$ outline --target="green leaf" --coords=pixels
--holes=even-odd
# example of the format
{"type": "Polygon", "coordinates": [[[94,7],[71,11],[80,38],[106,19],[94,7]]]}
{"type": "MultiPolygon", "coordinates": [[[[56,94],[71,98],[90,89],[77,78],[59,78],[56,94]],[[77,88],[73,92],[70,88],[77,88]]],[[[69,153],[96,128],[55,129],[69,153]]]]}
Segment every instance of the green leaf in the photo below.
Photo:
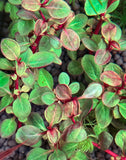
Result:
{"type": "Polygon", "coordinates": [[[0,88],[1,88],[8,84],[9,86],[9,79],[10,79],[9,75],[1,71],[0,72],[0,88]]]}
{"type": "Polygon", "coordinates": [[[0,1],[0,12],[3,12],[4,8],[4,2],[2,1],[0,1]]]}
{"type": "Polygon", "coordinates": [[[22,0],[7,0],[13,5],[20,5],[22,0]]]}
{"type": "Polygon", "coordinates": [[[47,107],[44,113],[45,117],[47,121],[50,125],[50,126],[54,126],[52,125],[59,123],[61,121],[62,115],[62,111],[61,106],[57,103],[55,104],[53,104],[47,107]]]}
{"type": "Polygon", "coordinates": [[[126,130],[122,130],[118,131],[115,137],[115,141],[118,147],[119,146],[122,150],[123,152],[124,150],[124,149],[126,146],[126,130]]]}
{"type": "Polygon", "coordinates": [[[25,85],[29,87],[32,87],[35,82],[35,76],[33,72],[29,69],[28,69],[25,71],[26,75],[24,74],[25,75],[21,77],[22,80],[25,85]]]}
{"type": "Polygon", "coordinates": [[[118,6],[120,2],[120,0],[116,0],[112,1],[112,2],[107,9],[106,14],[113,12],[118,6]]]}
{"type": "Polygon", "coordinates": [[[126,106],[125,108],[126,104],[126,100],[124,99],[125,100],[121,100],[118,105],[119,105],[119,111],[122,116],[126,119],[126,106]]]}
{"type": "Polygon", "coordinates": [[[60,84],[64,84],[69,85],[70,81],[70,79],[69,75],[65,72],[61,72],[58,78],[59,85],[60,84]]]}
{"type": "Polygon", "coordinates": [[[50,36],[50,44],[53,48],[57,49],[61,48],[62,45],[59,39],[60,38],[58,38],[55,36],[50,36]]]}
{"type": "Polygon", "coordinates": [[[42,19],[37,19],[36,23],[35,24],[34,32],[36,36],[43,35],[43,33],[47,30],[48,26],[48,23],[43,21],[42,19]]]}
{"type": "Polygon", "coordinates": [[[94,60],[94,56],[92,55],[86,55],[82,58],[81,62],[83,69],[90,79],[95,80],[93,81],[99,82],[100,80],[100,75],[102,71],[102,66],[97,65],[94,60]]]}
{"type": "Polygon", "coordinates": [[[100,79],[100,80],[107,84],[111,86],[118,86],[122,84],[122,79],[121,78],[116,72],[112,71],[105,71],[101,74],[100,79]]]}
{"type": "Polygon", "coordinates": [[[76,15],[75,16],[75,17],[72,21],[67,27],[68,28],[70,28],[74,30],[81,28],[85,28],[84,27],[87,23],[88,19],[86,15],[82,14],[78,14],[76,15]]]}
{"type": "Polygon", "coordinates": [[[17,20],[19,18],[16,13],[18,12],[18,8],[16,6],[12,5],[10,11],[10,18],[13,20],[17,20]]]}
{"type": "Polygon", "coordinates": [[[66,129],[63,133],[62,138],[63,140],[69,143],[70,142],[80,142],[86,139],[87,138],[87,134],[80,122],[75,122],[77,123],[73,124],[66,128],[66,129]]]}
{"type": "Polygon", "coordinates": [[[41,5],[40,0],[29,0],[31,1],[27,0],[22,0],[22,3],[21,4],[24,9],[31,11],[38,11],[40,9],[41,5]]]}
{"type": "Polygon", "coordinates": [[[77,82],[72,82],[69,86],[69,87],[71,90],[72,94],[76,94],[80,89],[80,84],[77,82]]]}
{"type": "Polygon", "coordinates": [[[95,113],[97,122],[99,126],[99,127],[104,128],[108,126],[111,122],[112,120],[112,116],[109,108],[103,105],[102,101],[100,101],[100,102],[95,109],[95,113]]]}
{"type": "Polygon", "coordinates": [[[47,137],[50,143],[51,142],[53,145],[57,143],[60,137],[60,133],[57,128],[52,128],[51,130],[47,130],[47,137]]]}
{"type": "Polygon", "coordinates": [[[119,102],[120,101],[120,97],[114,92],[111,92],[107,91],[103,93],[105,94],[102,95],[102,101],[104,105],[108,107],[112,107],[116,106],[119,102]]]}
{"type": "Polygon", "coordinates": [[[10,61],[8,59],[4,58],[0,58],[0,69],[5,70],[13,70],[14,68],[14,67],[10,61]]]}
{"type": "Polygon", "coordinates": [[[73,155],[71,159],[72,160],[81,160],[79,159],[84,160],[88,160],[87,156],[82,152],[78,151],[76,151],[73,155]]]}
{"type": "Polygon", "coordinates": [[[60,39],[62,43],[63,47],[64,47],[69,50],[74,51],[75,51],[79,48],[80,44],[80,39],[77,33],[71,29],[64,29],[61,33],[60,39]]]}
{"type": "Polygon", "coordinates": [[[70,8],[68,4],[64,1],[60,0],[53,0],[49,3],[50,4],[45,7],[48,11],[51,17],[52,16],[54,18],[59,19],[64,18],[68,16],[70,12],[70,8]]]}
{"type": "Polygon", "coordinates": [[[46,70],[42,68],[43,69],[39,69],[38,82],[39,86],[43,87],[47,87],[51,89],[53,89],[54,82],[53,81],[52,75],[46,70]]]}
{"type": "Polygon", "coordinates": [[[94,0],[96,1],[92,0],[86,0],[85,7],[84,6],[85,11],[88,16],[98,15],[105,12],[105,11],[107,7],[108,0],[94,0]]]}
{"type": "Polygon", "coordinates": [[[89,84],[89,85],[85,90],[82,96],[80,97],[83,98],[92,98],[90,99],[94,98],[97,98],[102,94],[103,90],[102,85],[98,83],[93,83],[95,82],[89,84]]]}
{"type": "Polygon", "coordinates": [[[42,97],[42,103],[43,101],[46,105],[50,105],[55,102],[56,98],[53,92],[46,92],[42,95],[41,99],[42,97]]]}
{"type": "Polygon", "coordinates": [[[67,160],[66,156],[64,152],[58,149],[59,150],[55,150],[49,157],[48,160],[67,160]]]}
{"type": "Polygon", "coordinates": [[[34,12],[27,11],[27,10],[22,9],[18,11],[17,14],[21,19],[26,20],[30,20],[37,19],[37,18],[34,12]]]}
{"type": "Polygon", "coordinates": [[[28,118],[26,124],[28,125],[32,125],[44,131],[46,131],[47,130],[45,126],[44,121],[40,115],[38,114],[40,113],[32,112],[28,118]]]}
{"type": "Polygon", "coordinates": [[[23,62],[17,63],[16,61],[16,72],[19,77],[22,77],[24,74],[26,70],[26,64],[23,62]]]}
{"type": "Polygon", "coordinates": [[[31,104],[30,103],[27,99],[20,97],[16,99],[13,104],[13,111],[16,117],[23,119],[24,117],[24,119],[28,117],[31,112],[31,104]]]}
{"type": "Polygon", "coordinates": [[[77,58],[77,51],[71,51],[67,50],[67,54],[70,58],[72,60],[76,60],[77,58]]]}
{"type": "Polygon", "coordinates": [[[24,145],[30,146],[36,144],[41,138],[41,134],[39,133],[41,133],[40,129],[37,128],[37,127],[30,125],[26,125],[22,127],[17,130],[16,137],[16,142],[19,143],[25,142],[24,143],[24,145]]]}
{"type": "Polygon", "coordinates": [[[42,36],[42,37],[39,43],[39,52],[48,51],[51,49],[51,45],[49,45],[50,43],[50,37],[46,36],[42,36]]]}
{"type": "Polygon", "coordinates": [[[17,126],[17,123],[16,123],[14,118],[10,118],[12,119],[6,119],[1,123],[0,130],[0,134],[2,138],[7,138],[13,135],[16,130],[17,126]]]}
{"type": "Polygon", "coordinates": [[[120,47],[120,51],[125,51],[126,49],[126,41],[124,40],[120,40],[119,43],[120,47]]]}
{"type": "Polygon", "coordinates": [[[67,67],[68,71],[71,75],[79,75],[83,73],[83,70],[81,64],[78,60],[74,60],[70,61],[67,67]]]}
{"type": "Polygon", "coordinates": [[[3,96],[5,97],[2,97],[0,104],[0,111],[1,111],[10,104],[12,103],[13,99],[8,93],[7,95],[3,96]]]}
{"type": "Polygon", "coordinates": [[[33,149],[29,152],[28,152],[26,160],[47,160],[48,152],[49,151],[42,148],[35,148],[33,149]]]}
{"type": "Polygon", "coordinates": [[[7,59],[12,60],[17,60],[20,54],[20,46],[15,40],[7,38],[6,38],[2,40],[1,43],[1,50],[3,54],[7,59]]]}
{"type": "Polygon", "coordinates": [[[42,140],[40,139],[37,143],[31,146],[33,148],[37,148],[42,146],[42,140]]]}
{"type": "Polygon", "coordinates": [[[93,40],[87,37],[84,37],[82,40],[83,45],[88,49],[92,51],[97,51],[98,47],[97,43],[93,40]]]}

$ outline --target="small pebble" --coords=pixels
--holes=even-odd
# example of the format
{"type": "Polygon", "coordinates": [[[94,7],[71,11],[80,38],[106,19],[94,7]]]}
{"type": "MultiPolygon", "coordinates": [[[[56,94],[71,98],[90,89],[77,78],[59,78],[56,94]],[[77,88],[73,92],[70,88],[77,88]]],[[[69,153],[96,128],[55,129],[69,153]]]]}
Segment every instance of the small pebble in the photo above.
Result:
{"type": "Polygon", "coordinates": [[[122,54],[122,56],[126,56],[126,52],[125,50],[122,54]]]}
{"type": "Polygon", "coordinates": [[[114,60],[118,60],[120,57],[120,55],[119,54],[115,54],[114,59],[114,60]]]}
{"type": "Polygon", "coordinates": [[[122,65],[123,64],[123,60],[121,58],[116,61],[116,62],[118,65],[122,65]]]}

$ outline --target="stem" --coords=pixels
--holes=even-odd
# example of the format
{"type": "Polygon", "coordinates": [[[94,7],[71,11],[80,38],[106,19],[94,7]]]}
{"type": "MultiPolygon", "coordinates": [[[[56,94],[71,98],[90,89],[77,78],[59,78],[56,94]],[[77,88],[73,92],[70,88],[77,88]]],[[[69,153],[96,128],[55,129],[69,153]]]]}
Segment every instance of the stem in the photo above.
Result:
{"type": "Polygon", "coordinates": [[[49,1],[50,0],[45,0],[41,5],[41,7],[45,7],[45,6],[49,1]]]}
{"type": "Polygon", "coordinates": [[[45,16],[43,14],[41,10],[39,10],[39,12],[44,22],[46,22],[45,16]]]}
{"type": "Polygon", "coordinates": [[[95,35],[96,33],[96,36],[99,32],[103,21],[101,17],[98,23],[94,32],[95,35]]]}
{"type": "Polygon", "coordinates": [[[31,46],[31,49],[33,53],[35,53],[38,47],[40,41],[42,37],[42,35],[39,36],[38,35],[35,41],[31,46]]]}

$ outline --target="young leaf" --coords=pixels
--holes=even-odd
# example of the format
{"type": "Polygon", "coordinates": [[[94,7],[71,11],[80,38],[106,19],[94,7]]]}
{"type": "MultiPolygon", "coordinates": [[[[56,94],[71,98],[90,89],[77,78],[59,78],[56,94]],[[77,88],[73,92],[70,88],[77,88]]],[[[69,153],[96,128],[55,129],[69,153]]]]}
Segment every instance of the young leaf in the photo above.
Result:
{"type": "Polygon", "coordinates": [[[52,128],[51,130],[47,130],[47,137],[49,141],[53,144],[54,144],[58,141],[60,137],[60,133],[57,128],[52,128]]]}
{"type": "Polygon", "coordinates": [[[24,84],[30,88],[31,87],[32,87],[35,82],[35,76],[33,72],[29,69],[28,68],[25,72],[24,76],[21,77],[22,80],[24,84]],[[26,75],[25,76],[25,74],[26,74],[26,75]]]}
{"type": "Polygon", "coordinates": [[[39,71],[38,82],[39,86],[43,87],[47,87],[51,89],[53,89],[53,79],[51,74],[46,70],[42,68],[43,69],[39,69],[39,71]]]}
{"type": "Polygon", "coordinates": [[[28,152],[26,160],[33,160],[31,159],[38,160],[47,160],[48,152],[49,151],[42,148],[35,148],[33,149],[29,152],[28,152]]]}
{"type": "Polygon", "coordinates": [[[17,126],[17,123],[16,123],[14,118],[10,118],[12,119],[6,119],[1,123],[0,130],[0,134],[2,138],[7,138],[13,135],[16,130],[17,126]]]}
{"type": "Polygon", "coordinates": [[[107,107],[103,105],[102,101],[100,101],[100,103],[96,106],[95,111],[97,123],[98,123],[99,127],[104,128],[108,126],[111,122],[112,120],[112,116],[110,112],[110,109],[107,107]]]}
{"type": "Polygon", "coordinates": [[[126,104],[126,100],[124,99],[125,100],[121,100],[118,105],[119,107],[119,111],[122,116],[126,119],[126,106],[125,108],[126,104]]]}
{"type": "Polygon", "coordinates": [[[22,0],[9,0],[7,1],[13,5],[20,5],[22,0]]]}
{"type": "Polygon", "coordinates": [[[6,38],[2,40],[1,43],[1,50],[4,56],[8,59],[14,61],[12,60],[17,60],[20,54],[20,46],[15,40],[7,38],[6,38]]]}
{"type": "Polygon", "coordinates": [[[87,37],[84,37],[82,40],[83,45],[88,49],[92,51],[97,51],[98,47],[97,43],[93,40],[87,37]]]}
{"type": "Polygon", "coordinates": [[[27,0],[22,0],[22,3],[21,4],[24,9],[31,11],[38,11],[40,9],[41,5],[40,0],[29,0],[31,1],[27,0]]]}
{"type": "Polygon", "coordinates": [[[85,71],[89,78],[97,82],[100,80],[100,75],[102,71],[102,66],[97,65],[94,60],[94,56],[92,55],[86,55],[82,58],[81,63],[84,71],[85,71]]]}
{"type": "Polygon", "coordinates": [[[70,78],[68,74],[64,72],[61,72],[58,78],[59,85],[60,84],[64,84],[69,85],[70,81],[70,78]]]}
{"type": "Polygon", "coordinates": [[[51,153],[48,159],[49,160],[59,160],[57,159],[63,160],[67,160],[66,156],[64,152],[58,149],[59,150],[55,150],[52,154],[51,153]]]}
{"type": "Polygon", "coordinates": [[[61,100],[66,100],[71,99],[72,96],[70,88],[66,85],[64,84],[60,84],[56,86],[55,91],[56,97],[61,100]]]}
{"type": "Polygon", "coordinates": [[[65,129],[62,135],[62,139],[67,142],[69,143],[70,142],[80,142],[86,139],[87,138],[87,134],[80,122],[75,122],[77,123],[73,124],[66,128],[66,131],[65,129]]]}
{"type": "Polygon", "coordinates": [[[5,97],[2,97],[0,104],[0,111],[1,111],[10,104],[12,103],[13,99],[8,93],[7,95],[3,96],[5,97]]]}
{"type": "Polygon", "coordinates": [[[120,101],[120,97],[114,92],[111,92],[107,91],[103,93],[105,94],[102,95],[102,101],[104,105],[108,107],[112,107],[116,106],[119,102],[120,101]]]}
{"type": "Polygon", "coordinates": [[[79,48],[80,44],[80,39],[77,33],[71,29],[64,29],[61,33],[60,39],[62,43],[63,47],[64,47],[69,50],[74,51],[75,51],[79,48]]]}
{"type": "Polygon", "coordinates": [[[28,117],[31,112],[31,104],[30,103],[27,99],[20,97],[16,99],[13,104],[13,111],[16,117],[23,119],[24,117],[24,119],[28,117]]]}
{"type": "Polygon", "coordinates": [[[10,79],[9,75],[1,71],[0,72],[0,88],[1,88],[8,84],[9,86],[9,79],[10,79]]]}
{"type": "Polygon", "coordinates": [[[18,143],[22,143],[23,141],[24,145],[30,146],[36,144],[41,138],[41,134],[39,133],[41,133],[40,129],[37,128],[37,127],[30,125],[26,125],[22,127],[17,130],[16,137],[16,142],[18,143]]]}
{"type": "Polygon", "coordinates": [[[55,102],[56,97],[55,96],[53,92],[45,92],[41,97],[43,102],[48,105],[50,105],[55,102]]]}
{"type": "Polygon", "coordinates": [[[111,55],[109,51],[103,49],[99,49],[98,51],[97,49],[95,56],[95,60],[96,64],[100,65],[104,65],[108,63],[111,59],[111,55]]]}
{"type": "Polygon", "coordinates": [[[32,125],[44,131],[46,131],[47,130],[45,126],[44,122],[42,118],[39,114],[40,113],[32,112],[28,118],[26,124],[28,125],[32,125]]]}
{"type": "Polygon", "coordinates": [[[22,77],[26,70],[26,64],[23,62],[17,63],[16,61],[16,72],[19,77],[22,77]]]}
{"type": "Polygon", "coordinates": [[[90,99],[94,98],[97,98],[102,94],[103,90],[102,85],[98,83],[94,83],[94,82],[90,84],[89,85],[85,90],[83,94],[80,98],[92,98],[90,99]]]}
{"type": "Polygon", "coordinates": [[[120,0],[113,0],[115,1],[110,1],[109,0],[107,9],[106,14],[113,12],[118,6],[120,2],[120,0]],[[109,4],[109,2],[110,2],[110,3],[109,4]]]}
{"type": "Polygon", "coordinates": [[[61,121],[62,115],[62,111],[61,107],[58,103],[54,103],[56,104],[53,104],[47,107],[44,113],[46,119],[50,125],[50,126],[54,126],[52,125],[59,123],[61,121]]]}
{"type": "Polygon", "coordinates": [[[68,4],[64,1],[60,0],[53,0],[49,3],[50,4],[46,6],[46,8],[48,11],[51,17],[52,16],[54,18],[59,19],[64,18],[68,16],[70,12],[70,8],[68,4]]]}
{"type": "Polygon", "coordinates": [[[101,74],[100,79],[100,80],[107,84],[111,86],[117,86],[122,84],[122,79],[121,78],[116,72],[112,71],[105,71],[101,74]]]}
{"type": "Polygon", "coordinates": [[[118,131],[115,137],[115,141],[117,145],[118,146],[119,146],[123,151],[126,146],[126,130],[121,130],[119,131],[118,131]]]}
{"type": "Polygon", "coordinates": [[[69,87],[71,90],[72,94],[76,94],[80,89],[80,84],[77,82],[72,82],[69,86],[69,87]]]}

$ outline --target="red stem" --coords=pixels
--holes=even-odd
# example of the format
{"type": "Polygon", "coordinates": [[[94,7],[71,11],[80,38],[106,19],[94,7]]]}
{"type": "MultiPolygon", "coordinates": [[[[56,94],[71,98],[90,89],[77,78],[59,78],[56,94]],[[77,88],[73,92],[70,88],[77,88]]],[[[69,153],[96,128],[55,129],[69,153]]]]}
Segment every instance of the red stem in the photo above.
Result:
{"type": "Polygon", "coordinates": [[[31,46],[31,49],[33,53],[35,53],[38,47],[40,41],[42,37],[42,35],[39,36],[38,35],[35,41],[31,46]]]}
{"type": "Polygon", "coordinates": [[[44,22],[46,22],[45,16],[43,14],[41,10],[39,10],[39,12],[44,22]]]}
{"type": "Polygon", "coordinates": [[[95,35],[96,33],[96,36],[99,32],[101,28],[102,23],[103,21],[101,17],[98,23],[94,32],[95,35]]]}

